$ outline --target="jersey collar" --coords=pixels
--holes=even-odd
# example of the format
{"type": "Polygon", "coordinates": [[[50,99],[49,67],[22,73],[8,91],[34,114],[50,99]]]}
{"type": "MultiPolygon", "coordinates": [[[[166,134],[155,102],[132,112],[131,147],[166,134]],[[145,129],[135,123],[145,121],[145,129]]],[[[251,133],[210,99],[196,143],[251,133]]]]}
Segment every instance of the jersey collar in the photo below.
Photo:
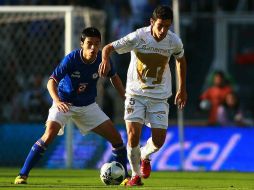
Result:
{"type": "Polygon", "coordinates": [[[94,60],[90,63],[85,62],[85,60],[83,58],[82,54],[83,50],[81,48],[80,50],[80,54],[79,52],[80,56],[80,57],[83,63],[85,64],[89,64],[89,65],[94,63],[96,61],[97,57],[97,54],[94,60]]]}

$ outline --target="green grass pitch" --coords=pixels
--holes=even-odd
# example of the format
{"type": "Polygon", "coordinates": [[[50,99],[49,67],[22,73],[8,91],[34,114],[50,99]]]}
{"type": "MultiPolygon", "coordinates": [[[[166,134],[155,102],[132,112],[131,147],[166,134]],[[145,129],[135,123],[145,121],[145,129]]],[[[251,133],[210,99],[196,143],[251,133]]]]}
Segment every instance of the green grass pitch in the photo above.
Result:
{"type": "MultiPolygon", "coordinates": [[[[12,168],[0,168],[0,190],[71,190],[86,190],[125,189],[130,187],[114,186],[105,186],[100,180],[98,170],[87,170],[83,169],[77,170],[33,169],[30,174],[30,177],[27,185],[14,185],[13,182],[19,170],[12,168]]],[[[215,190],[254,190],[254,173],[219,172],[152,172],[150,179],[143,180],[145,186],[139,187],[134,187],[135,189],[150,190],[215,190]]]]}

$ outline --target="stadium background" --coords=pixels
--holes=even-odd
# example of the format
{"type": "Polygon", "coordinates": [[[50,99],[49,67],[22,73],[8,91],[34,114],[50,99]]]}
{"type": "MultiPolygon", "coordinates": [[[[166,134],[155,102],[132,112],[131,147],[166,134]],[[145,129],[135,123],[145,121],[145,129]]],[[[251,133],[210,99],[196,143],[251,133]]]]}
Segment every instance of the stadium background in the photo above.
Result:
{"type": "MultiPolygon", "coordinates": [[[[188,90],[188,104],[184,112],[185,134],[184,150],[185,164],[183,169],[180,165],[179,156],[180,145],[178,141],[177,120],[177,112],[172,97],[169,101],[171,105],[169,118],[170,124],[168,131],[168,139],[162,151],[154,158],[153,170],[223,170],[254,171],[254,166],[251,162],[254,158],[254,153],[248,149],[254,145],[253,135],[254,131],[252,125],[242,127],[236,126],[206,126],[207,114],[198,109],[198,100],[201,93],[210,83],[213,71],[220,69],[226,72],[240,96],[241,103],[248,118],[253,120],[254,102],[254,87],[253,83],[254,59],[254,13],[254,1],[197,1],[187,1],[180,1],[180,21],[181,37],[183,41],[188,64],[187,86],[188,90]]],[[[126,19],[130,17],[134,18],[133,29],[146,24],[153,8],[160,1],[148,1],[140,19],[135,16],[141,12],[135,12],[130,5],[124,13],[119,12],[127,5],[136,1],[116,1],[112,0],[104,1],[91,1],[0,1],[1,9],[12,8],[17,10],[0,12],[0,83],[1,88],[0,99],[0,166],[21,166],[30,148],[36,139],[38,139],[44,130],[44,124],[51,101],[47,93],[45,85],[52,70],[65,54],[66,40],[70,40],[71,48],[79,48],[79,33],[83,27],[95,25],[103,32],[103,44],[114,40],[117,20],[121,16],[126,24],[130,23],[126,19]],[[65,37],[65,13],[57,11],[47,12],[41,12],[41,5],[52,6],[56,9],[61,5],[71,5],[73,26],[71,36],[65,37]],[[35,6],[34,10],[18,12],[18,7],[14,8],[15,5],[24,5],[35,6]]],[[[71,138],[73,142],[73,159],[72,168],[96,168],[110,159],[109,144],[99,137],[92,134],[83,137],[74,128],[71,138]]],[[[123,102],[117,97],[116,93],[110,86],[108,80],[100,81],[98,102],[114,121],[126,141],[126,134],[124,130],[123,111],[123,102]]],[[[66,167],[66,141],[67,137],[58,137],[38,166],[52,168],[66,167]]],[[[128,61],[128,55],[121,57],[113,55],[118,71],[124,82],[128,61]]],[[[141,143],[143,143],[150,131],[145,128],[141,143]]],[[[174,77],[174,64],[170,64],[172,72],[174,77]]],[[[169,1],[161,1],[165,4],[172,3],[169,1]]],[[[122,26],[119,30],[126,27],[122,26]]]]}

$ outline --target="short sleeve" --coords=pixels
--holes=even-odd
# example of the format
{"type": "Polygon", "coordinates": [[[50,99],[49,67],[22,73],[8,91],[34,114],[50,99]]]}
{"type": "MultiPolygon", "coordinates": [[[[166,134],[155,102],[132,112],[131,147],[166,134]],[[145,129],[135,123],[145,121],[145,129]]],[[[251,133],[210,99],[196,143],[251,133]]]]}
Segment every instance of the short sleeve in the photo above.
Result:
{"type": "Polygon", "coordinates": [[[121,54],[129,52],[134,49],[137,45],[139,41],[138,34],[138,32],[136,31],[134,32],[133,32],[116,41],[112,42],[112,44],[114,48],[118,54],[121,54]]]}
{"type": "Polygon", "coordinates": [[[175,46],[174,50],[173,55],[175,58],[176,59],[178,59],[184,56],[184,53],[183,44],[180,38],[177,38],[175,41],[175,46]]]}
{"type": "Polygon", "coordinates": [[[51,78],[55,80],[57,82],[59,82],[62,78],[66,77],[65,76],[68,72],[69,66],[71,62],[69,56],[66,56],[61,62],[55,69],[50,77],[51,78]]]}

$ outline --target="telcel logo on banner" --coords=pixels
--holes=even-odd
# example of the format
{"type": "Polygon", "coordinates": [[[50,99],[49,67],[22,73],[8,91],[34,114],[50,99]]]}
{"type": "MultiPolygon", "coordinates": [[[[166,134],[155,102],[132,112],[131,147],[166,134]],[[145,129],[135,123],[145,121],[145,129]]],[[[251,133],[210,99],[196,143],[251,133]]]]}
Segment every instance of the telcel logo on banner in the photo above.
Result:
{"type": "MultiPolygon", "coordinates": [[[[185,140],[183,144],[184,152],[184,169],[195,171],[201,170],[210,171],[227,170],[248,171],[254,171],[254,166],[253,162],[254,158],[254,153],[253,149],[254,145],[254,128],[222,128],[216,127],[212,128],[200,127],[186,127],[184,131],[185,140]]],[[[153,154],[151,158],[152,160],[152,170],[181,170],[180,157],[180,145],[178,139],[178,131],[177,127],[170,127],[167,133],[167,137],[164,145],[158,152],[153,154]]],[[[141,145],[144,145],[150,134],[150,129],[145,127],[143,130],[141,140],[141,145]]],[[[104,156],[110,157],[110,150],[105,152],[104,156]]],[[[126,141],[126,133],[122,131],[122,135],[126,141]]]]}
{"type": "MultiPolygon", "coordinates": [[[[197,134],[206,136],[206,133],[202,133],[199,129],[195,130],[187,130],[190,134],[186,135],[186,139],[183,144],[185,155],[184,169],[189,170],[220,170],[225,161],[227,160],[230,155],[232,151],[234,151],[241,138],[241,134],[237,133],[230,135],[224,140],[218,140],[218,136],[216,136],[212,139],[206,139],[202,140],[199,136],[195,135],[195,131],[199,133],[197,134]],[[187,138],[191,134],[191,138],[187,138]]],[[[180,155],[180,146],[177,140],[177,133],[174,129],[174,132],[168,132],[166,142],[164,147],[156,154],[152,155],[152,160],[154,160],[153,169],[162,170],[179,170],[180,168],[179,153],[180,155]]]]}

